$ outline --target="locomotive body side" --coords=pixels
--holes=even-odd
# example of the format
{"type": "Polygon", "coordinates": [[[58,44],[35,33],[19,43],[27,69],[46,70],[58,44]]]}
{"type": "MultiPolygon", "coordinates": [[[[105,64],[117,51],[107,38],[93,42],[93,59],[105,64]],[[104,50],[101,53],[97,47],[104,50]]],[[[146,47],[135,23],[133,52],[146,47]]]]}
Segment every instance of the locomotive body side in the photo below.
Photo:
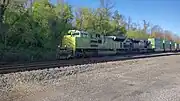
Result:
{"type": "Polygon", "coordinates": [[[91,34],[86,32],[74,30],[70,30],[68,35],[65,35],[63,39],[62,46],[62,47],[66,47],[68,49],[72,50],[72,57],[87,57],[91,56],[106,55],[111,55],[116,54],[125,48],[122,41],[115,41],[114,38],[97,34],[91,34]]]}

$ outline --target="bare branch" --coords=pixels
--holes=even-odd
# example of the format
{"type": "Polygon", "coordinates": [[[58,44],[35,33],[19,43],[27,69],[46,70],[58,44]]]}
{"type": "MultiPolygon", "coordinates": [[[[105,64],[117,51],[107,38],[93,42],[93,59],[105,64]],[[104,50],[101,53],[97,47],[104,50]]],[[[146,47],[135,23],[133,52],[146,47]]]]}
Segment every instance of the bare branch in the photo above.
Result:
{"type": "Polygon", "coordinates": [[[80,21],[80,26],[79,26],[81,31],[82,27],[83,20],[82,15],[82,9],[78,8],[80,9],[77,9],[75,13],[76,15],[76,19],[79,19],[80,21]]]}
{"type": "Polygon", "coordinates": [[[57,0],[57,4],[64,4],[64,0],[57,0]]]}
{"type": "Polygon", "coordinates": [[[128,17],[128,21],[127,26],[128,28],[126,29],[130,30],[131,23],[132,21],[130,17],[128,17]]]}
{"type": "Polygon", "coordinates": [[[100,4],[102,8],[106,9],[108,11],[112,9],[115,5],[115,3],[111,0],[100,0],[100,4]]]}
{"type": "Polygon", "coordinates": [[[150,24],[149,21],[147,24],[146,20],[143,20],[143,24],[144,28],[143,29],[146,34],[148,28],[150,24]]]}

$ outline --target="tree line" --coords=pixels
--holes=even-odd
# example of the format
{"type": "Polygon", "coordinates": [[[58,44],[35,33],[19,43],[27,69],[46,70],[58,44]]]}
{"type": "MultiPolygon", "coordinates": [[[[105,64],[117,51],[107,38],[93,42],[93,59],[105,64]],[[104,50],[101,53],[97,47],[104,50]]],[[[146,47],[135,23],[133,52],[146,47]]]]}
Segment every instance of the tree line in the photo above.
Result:
{"type": "Polygon", "coordinates": [[[180,38],[176,35],[170,31],[162,29],[159,25],[150,26],[150,23],[145,20],[142,21],[143,25],[141,25],[132,21],[131,17],[126,17],[117,10],[113,11],[114,6],[114,2],[110,0],[99,0],[100,6],[96,8],[81,7],[73,9],[73,7],[67,3],[62,0],[57,0],[56,4],[52,4],[49,0],[0,0],[0,59],[3,60],[13,61],[22,60],[32,60],[54,59],[54,57],[57,47],[61,42],[62,37],[66,34],[68,30],[73,29],[83,30],[92,33],[96,33],[106,35],[124,35],[128,37],[133,38],[145,39],[149,37],[164,38],[170,40],[177,41],[175,42],[180,42],[180,38]]]}

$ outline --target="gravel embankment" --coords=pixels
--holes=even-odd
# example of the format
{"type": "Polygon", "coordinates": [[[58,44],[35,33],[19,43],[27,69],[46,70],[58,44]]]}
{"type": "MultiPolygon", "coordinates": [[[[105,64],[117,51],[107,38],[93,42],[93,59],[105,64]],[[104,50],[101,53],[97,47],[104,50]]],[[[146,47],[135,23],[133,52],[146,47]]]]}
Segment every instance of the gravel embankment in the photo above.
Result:
{"type": "Polygon", "coordinates": [[[92,64],[87,65],[75,66],[45,70],[40,70],[27,72],[6,74],[0,74],[0,101],[179,101],[180,99],[180,56],[179,55],[175,56],[157,57],[151,58],[122,61],[111,62],[92,64]],[[69,75],[73,73],[75,75],[69,75]]]}

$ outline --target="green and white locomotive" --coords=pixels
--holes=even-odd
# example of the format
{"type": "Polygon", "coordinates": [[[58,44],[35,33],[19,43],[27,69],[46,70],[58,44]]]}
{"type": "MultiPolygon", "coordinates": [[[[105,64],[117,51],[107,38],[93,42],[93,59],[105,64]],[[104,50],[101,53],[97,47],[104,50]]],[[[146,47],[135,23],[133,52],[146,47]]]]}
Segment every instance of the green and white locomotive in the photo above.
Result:
{"type": "Polygon", "coordinates": [[[105,36],[97,34],[92,34],[82,31],[74,30],[70,30],[67,35],[65,35],[62,41],[62,44],[61,48],[66,48],[68,50],[72,51],[71,56],[72,57],[86,57],[90,56],[105,55],[112,55],[118,53],[117,51],[120,50],[124,49],[124,45],[123,45],[126,40],[126,38],[122,37],[123,38],[118,38],[110,36],[105,36]]]}

